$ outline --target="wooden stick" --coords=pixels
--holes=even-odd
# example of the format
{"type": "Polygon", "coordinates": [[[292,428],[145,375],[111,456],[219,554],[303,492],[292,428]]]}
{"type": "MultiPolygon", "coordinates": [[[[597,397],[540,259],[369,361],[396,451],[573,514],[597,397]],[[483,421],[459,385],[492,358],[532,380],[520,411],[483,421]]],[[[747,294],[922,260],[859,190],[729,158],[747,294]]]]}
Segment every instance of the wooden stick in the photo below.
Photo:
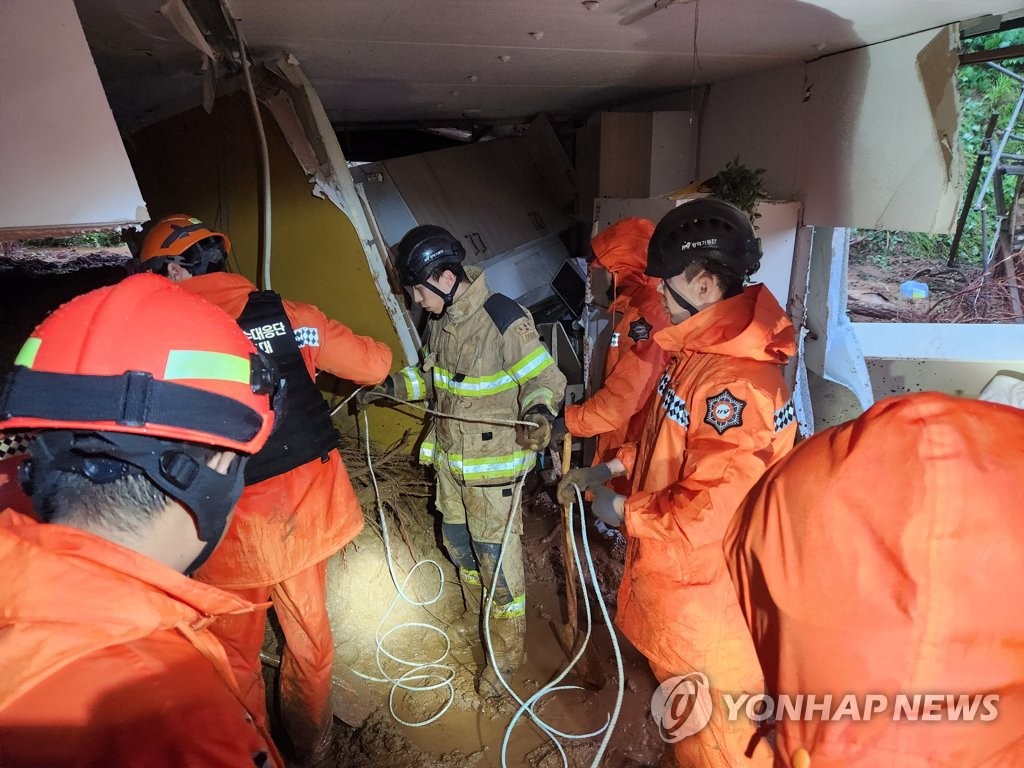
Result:
{"type": "MultiPolygon", "coordinates": [[[[570,510],[570,505],[563,504],[561,509],[563,530],[563,562],[565,574],[567,613],[567,640],[570,648],[575,648],[578,633],[578,613],[576,571],[572,554],[573,550],[574,533],[571,525],[570,510]]],[[[572,441],[572,434],[566,433],[563,438],[561,458],[563,474],[567,474],[571,465],[572,441]]]]}
{"type": "MultiPolygon", "coordinates": [[[[559,635],[568,658],[574,658],[583,639],[579,630],[579,614],[575,563],[573,557],[574,532],[571,524],[570,513],[570,504],[562,504],[562,524],[563,528],[562,549],[566,591],[567,623],[559,628],[559,635]]],[[[575,671],[584,682],[596,690],[602,689],[608,680],[593,644],[588,644],[586,650],[575,667],[575,671]]],[[[569,471],[571,465],[572,435],[567,433],[563,438],[561,459],[563,475],[569,471]]],[[[595,590],[600,587],[594,584],[595,590]]]]}

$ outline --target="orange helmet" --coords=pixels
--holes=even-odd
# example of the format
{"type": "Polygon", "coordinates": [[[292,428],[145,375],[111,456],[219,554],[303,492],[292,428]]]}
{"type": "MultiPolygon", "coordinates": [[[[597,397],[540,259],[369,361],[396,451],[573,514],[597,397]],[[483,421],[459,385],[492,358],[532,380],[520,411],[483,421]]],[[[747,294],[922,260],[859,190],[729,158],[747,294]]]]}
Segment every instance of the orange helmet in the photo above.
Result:
{"type": "Polygon", "coordinates": [[[594,236],[591,244],[595,263],[613,274],[617,283],[624,288],[639,286],[656,286],[658,280],[647,277],[644,273],[647,263],[647,251],[650,240],[655,228],[654,221],[636,216],[617,221],[594,236]]]}
{"type": "Polygon", "coordinates": [[[273,413],[270,401],[276,375],[229,315],[201,298],[152,275],[135,275],[118,284],[78,296],[55,311],[37,327],[19,352],[0,401],[0,430],[68,429],[119,432],[193,442],[249,454],[260,450],[273,426],[273,413]]]}
{"type": "Polygon", "coordinates": [[[220,309],[164,278],[142,273],[78,297],[57,309],[35,329],[20,351],[0,397],[0,430],[37,430],[23,477],[28,492],[40,476],[43,489],[48,469],[81,474],[100,485],[130,474],[143,474],[163,492],[189,508],[196,517],[199,535],[208,545],[192,567],[198,567],[218,543],[243,486],[244,457],[236,460],[225,475],[206,466],[207,457],[193,444],[251,454],[262,448],[274,424],[272,405],[279,378],[272,364],[255,349],[232,318],[220,309]]]}
{"type": "Polygon", "coordinates": [[[144,239],[139,256],[140,270],[164,274],[168,263],[177,263],[196,275],[222,269],[230,249],[230,240],[225,234],[212,230],[199,219],[182,214],[172,214],[157,221],[151,228],[144,239]]]}

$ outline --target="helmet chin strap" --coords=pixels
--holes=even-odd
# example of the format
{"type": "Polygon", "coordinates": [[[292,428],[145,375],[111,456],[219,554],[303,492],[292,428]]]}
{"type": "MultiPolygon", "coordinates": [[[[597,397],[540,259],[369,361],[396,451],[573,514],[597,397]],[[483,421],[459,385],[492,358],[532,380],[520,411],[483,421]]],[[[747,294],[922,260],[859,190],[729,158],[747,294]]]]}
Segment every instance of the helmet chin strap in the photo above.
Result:
{"type": "Polygon", "coordinates": [[[663,280],[663,284],[675,303],[685,310],[689,312],[692,316],[698,313],[698,309],[684,298],[671,286],[667,280],[663,280]]]}
{"type": "Polygon", "coordinates": [[[460,269],[459,272],[451,271],[455,278],[451,288],[448,292],[444,292],[437,287],[426,281],[424,281],[420,284],[438,296],[443,300],[445,309],[451,306],[456,292],[461,283],[463,276],[460,269]]]}

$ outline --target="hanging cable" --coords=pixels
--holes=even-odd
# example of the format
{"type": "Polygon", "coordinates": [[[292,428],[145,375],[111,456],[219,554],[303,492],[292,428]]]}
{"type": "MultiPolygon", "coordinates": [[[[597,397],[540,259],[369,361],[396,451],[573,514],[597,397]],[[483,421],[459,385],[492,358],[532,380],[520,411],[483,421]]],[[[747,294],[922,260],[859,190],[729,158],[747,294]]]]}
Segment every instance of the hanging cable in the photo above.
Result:
{"type": "Polygon", "coordinates": [[[232,19],[239,50],[244,80],[249,99],[257,134],[260,159],[258,174],[260,193],[258,244],[258,272],[259,286],[261,290],[271,290],[271,198],[269,153],[263,123],[251,78],[249,62],[243,37],[237,25],[237,20],[232,19]]]}

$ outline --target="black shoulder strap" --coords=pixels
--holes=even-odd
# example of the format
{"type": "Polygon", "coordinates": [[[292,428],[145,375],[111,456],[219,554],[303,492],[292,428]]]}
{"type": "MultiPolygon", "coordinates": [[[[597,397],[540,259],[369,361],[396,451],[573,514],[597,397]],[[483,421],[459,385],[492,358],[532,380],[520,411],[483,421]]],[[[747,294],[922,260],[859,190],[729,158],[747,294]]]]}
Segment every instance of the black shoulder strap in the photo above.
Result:
{"type": "Polygon", "coordinates": [[[497,328],[502,334],[517,320],[527,316],[521,306],[503,294],[494,293],[484,302],[483,307],[497,328]]]}
{"type": "Polygon", "coordinates": [[[246,484],[250,485],[284,473],[315,459],[322,459],[332,449],[337,447],[337,438],[327,405],[308,372],[291,324],[284,310],[281,297],[273,291],[253,291],[237,322],[250,340],[273,359],[284,382],[283,396],[277,407],[277,423],[264,448],[249,460],[246,466],[246,484]]]}

